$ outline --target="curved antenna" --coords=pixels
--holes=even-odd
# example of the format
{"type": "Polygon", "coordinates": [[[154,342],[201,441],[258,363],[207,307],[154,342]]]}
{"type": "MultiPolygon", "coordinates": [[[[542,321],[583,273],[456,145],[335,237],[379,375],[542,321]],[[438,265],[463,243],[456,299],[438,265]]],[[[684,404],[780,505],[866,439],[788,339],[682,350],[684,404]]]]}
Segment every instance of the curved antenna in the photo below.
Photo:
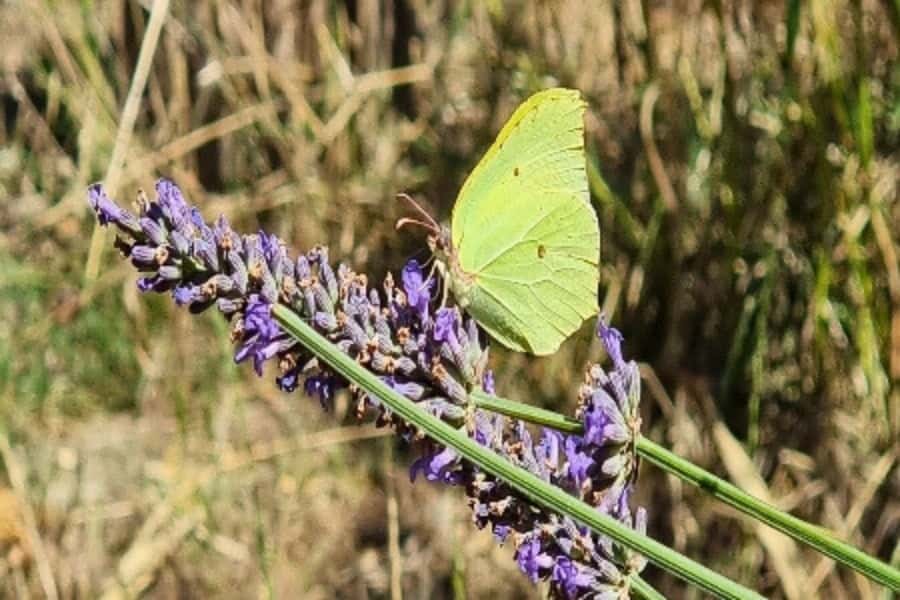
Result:
{"type": "Polygon", "coordinates": [[[418,202],[409,195],[405,193],[398,193],[396,197],[407,201],[413,208],[416,211],[425,218],[425,221],[409,218],[403,218],[399,220],[396,225],[398,229],[407,224],[413,224],[421,226],[435,233],[440,232],[440,226],[430,213],[423,208],[418,202]]]}
{"type": "Polygon", "coordinates": [[[422,221],[417,219],[404,217],[398,220],[395,225],[395,229],[400,229],[407,225],[417,225],[422,227],[430,231],[434,231],[434,226],[430,223],[422,221]]]}

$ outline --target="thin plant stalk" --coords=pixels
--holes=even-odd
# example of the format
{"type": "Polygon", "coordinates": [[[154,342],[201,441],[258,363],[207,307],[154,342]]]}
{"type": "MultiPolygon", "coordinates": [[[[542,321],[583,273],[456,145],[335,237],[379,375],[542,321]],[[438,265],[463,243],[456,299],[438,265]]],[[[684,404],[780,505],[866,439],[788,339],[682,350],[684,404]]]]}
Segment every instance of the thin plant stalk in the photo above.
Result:
{"type": "Polygon", "coordinates": [[[644,600],[666,600],[664,596],[639,576],[636,574],[631,576],[631,591],[634,592],[635,596],[644,600]]]}
{"type": "Polygon", "coordinates": [[[525,497],[550,510],[567,515],[598,533],[605,535],[642,554],[652,562],[682,579],[722,598],[759,599],[763,596],[730,580],[653,539],[641,534],[576,498],[565,493],[479,444],[460,431],[433,416],[383,383],[378,377],[364,368],[317,332],[286,306],[276,305],[272,309],[272,314],[284,330],[339,374],[379,400],[402,419],[417,427],[433,440],[455,451],[488,473],[505,481],[525,497]]]}
{"type": "MultiPolygon", "coordinates": [[[[709,493],[717,499],[811,547],[844,565],[895,591],[900,591],[900,571],[872,556],[836,538],[832,532],[797,518],[745,492],[736,486],[714,475],[640,435],[636,439],[636,452],[651,463],[709,493]]],[[[529,422],[542,425],[570,434],[583,433],[583,426],[581,422],[558,413],[476,391],[470,394],[470,399],[477,407],[529,422]]]]}

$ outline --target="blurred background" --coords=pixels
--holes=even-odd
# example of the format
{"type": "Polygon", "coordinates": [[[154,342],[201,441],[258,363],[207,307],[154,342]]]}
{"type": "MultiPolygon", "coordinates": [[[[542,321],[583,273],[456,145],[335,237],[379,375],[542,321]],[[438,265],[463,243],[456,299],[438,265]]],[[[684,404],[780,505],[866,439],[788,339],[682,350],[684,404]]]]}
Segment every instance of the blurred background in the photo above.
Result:
{"type": "MultiPolygon", "coordinates": [[[[106,178],[126,205],[161,174],[174,178],[208,219],[222,212],[244,233],[266,228],[299,252],[324,242],[334,257],[377,279],[425,253],[422,236],[392,227],[409,209],[394,194],[408,191],[446,220],[461,183],[517,104],[536,90],[557,85],[580,88],[588,101],[587,134],[591,187],[602,230],[602,305],[626,337],[626,354],[642,363],[644,431],[650,438],[801,517],[825,525],[885,560],[900,561],[900,296],[898,176],[900,172],[900,4],[891,0],[756,2],[684,0],[465,2],[410,0],[173,2],[158,37],[149,25],[153,1],[39,2],[0,3],[0,538],[0,594],[9,597],[129,597],[480,598],[541,597],[489,533],[474,531],[462,492],[408,479],[411,451],[369,426],[358,426],[341,401],[330,415],[302,396],[280,394],[272,382],[232,363],[227,324],[216,314],[193,317],[164,297],[138,296],[133,272],[98,234],[84,198],[87,184],[106,178]],[[133,134],[122,115],[142,44],[152,61],[144,87],[136,88],[133,134]]],[[[650,535],[769,596],[789,598],[882,598],[881,590],[645,464],[637,498],[650,512],[650,535]]],[[[603,357],[588,325],[554,357],[539,360],[493,351],[499,391],[509,397],[571,412],[585,364],[603,357]]],[[[699,596],[651,565],[645,577],[672,598],[699,596]]]]}

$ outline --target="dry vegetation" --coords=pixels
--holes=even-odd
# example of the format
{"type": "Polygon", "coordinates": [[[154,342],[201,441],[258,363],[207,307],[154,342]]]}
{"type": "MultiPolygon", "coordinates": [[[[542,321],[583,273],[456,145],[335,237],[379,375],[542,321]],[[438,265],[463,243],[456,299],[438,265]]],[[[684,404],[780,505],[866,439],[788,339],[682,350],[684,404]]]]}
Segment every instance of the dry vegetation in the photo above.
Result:
{"type": "MultiPolygon", "coordinates": [[[[740,2],[563,1],[499,2],[277,0],[174,3],[162,30],[116,188],[125,199],[163,173],[177,180],[208,217],[224,211],[240,230],[268,229],[301,250],[327,242],[333,256],[376,278],[422,252],[422,239],[392,227],[406,208],[392,199],[397,191],[413,192],[446,218],[460,183],[514,106],[532,91],[555,83],[582,89],[590,103],[588,125],[592,186],[603,233],[602,304],[627,337],[627,353],[645,362],[644,433],[804,518],[826,525],[886,560],[900,560],[900,297],[898,176],[900,172],[900,10],[896,1],[740,2]]],[[[487,532],[474,533],[460,491],[407,481],[408,450],[353,420],[340,404],[332,415],[299,395],[287,396],[231,362],[227,326],[213,314],[195,319],[162,298],[138,297],[131,269],[113,256],[85,207],[85,186],[106,176],[152,2],[31,2],[0,4],[0,110],[0,593],[10,597],[181,596],[385,597],[401,586],[406,598],[538,596],[487,532]]],[[[639,486],[653,536],[774,598],[875,598],[879,589],[732,513],[698,492],[645,466],[639,486]]],[[[499,389],[508,396],[569,411],[585,361],[601,356],[587,328],[552,359],[536,360],[494,352],[499,389]]],[[[672,597],[691,597],[677,581],[651,568],[647,579],[672,597]]]]}

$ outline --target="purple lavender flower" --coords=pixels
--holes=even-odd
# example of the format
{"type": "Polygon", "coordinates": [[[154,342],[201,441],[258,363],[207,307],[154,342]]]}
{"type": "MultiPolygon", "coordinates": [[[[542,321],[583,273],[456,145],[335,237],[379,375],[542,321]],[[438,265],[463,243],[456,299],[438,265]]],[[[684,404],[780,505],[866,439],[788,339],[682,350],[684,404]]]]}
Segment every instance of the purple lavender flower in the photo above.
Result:
{"type": "Polygon", "coordinates": [[[432,298],[435,280],[431,278],[425,279],[423,271],[419,263],[414,259],[410,259],[404,267],[402,273],[402,281],[409,305],[418,313],[420,319],[424,321],[427,320],[430,302],[432,298]]]}
{"type": "Polygon", "coordinates": [[[546,572],[552,568],[555,562],[553,557],[543,549],[540,539],[540,534],[531,534],[528,539],[519,545],[516,554],[516,560],[521,571],[535,583],[546,576],[546,572]]]}
{"type": "MultiPolygon", "coordinates": [[[[143,275],[138,281],[140,291],[171,292],[176,303],[198,313],[214,305],[232,323],[236,362],[252,359],[255,371],[262,376],[265,361],[274,360],[278,366],[277,385],[287,392],[301,387],[327,407],[338,389],[349,385],[281,330],[272,317],[271,305],[278,302],[289,306],[340,349],[380,377],[387,385],[438,417],[467,430],[473,440],[641,531],[646,525],[642,508],[633,517],[628,503],[636,467],[633,441],[638,425],[639,380],[636,365],[621,358],[621,335],[603,323],[598,331],[615,366],[611,373],[593,365],[580,392],[579,414],[586,426],[585,436],[567,436],[544,429],[535,443],[525,424],[468,407],[468,390],[479,386],[493,395],[495,378],[485,367],[487,355],[476,323],[453,308],[444,307],[432,314],[431,303],[435,283],[414,259],[402,270],[402,291],[388,274],[380,291],[369,286],[367,278],[342,265],[333,269],[325,247],[317,247],[293,260],[281,240],[265,233],[239,236],[222,216],[209,226],[173,182],[163,179],[156,184],[156,201],[140,194],[138,216],[110,201],[100,184],[89,188],[89,202],[102,225],[115,224],[122,234],[115,244],[143,275]]],[[[515,544],[517,562],[528,578],[548,580],[553,598],[602,598],[628,589],[628,576],[643,569],[643,559],[607,539],[529,503],[505,483],[478,470],[454,452],[426,440],[422,457],[413,464],[410,475],[465,487],[476,526],[490,528],[497,540],[515,544]]],[[[369,396],[353,387],[359,415],[374,411],[377,424],[392,426],[407,441],[421,436],[369,396]]]]}
{"type": "MultiPolygon", "coordinates": [[[[329,264],[327,247],[318,246],[295,260],[289,257],[284,242],[265,232],[242,236],[233,231],[224,216],[208,225],[172,181],[161,179],[156,183],[156,200],[139,193],[139,215],[132,214],[112,201],[99,184],[89,187],[88,200],[102,225],[115,224],[121,233],[116,245],[144,275],[137,280],[140,291],[171,292],[176,303],[198,313],[214,305],[232,321],[238,363],[252,358],[255,371],[261,375],[265,361],[276,360],[280,371],[275,380],[281,389],[291,392],[301,386],[327,406],[337,390],[347,383],[325,368],[279,328],[271,316],[271,303],[280,302],[288,305],[344,351],[375,372],[404,396],[423,403],[428,410],[459,425],[467,398],[466,389],[482,367],[486,354],[473,321],[459,317],[441,330],[453,343],[435,335],[430,306],[435,281],[425,277],[420,265],[412,259],[403,270],[403,289],[398,291],[389,275],[381,294],[368,286],[367,279],[342,265],[335,269],[329,264]],[[451,346],[456,351],[452,360],[445,360],[451,346]]],[[[380,423],[397,424],[372,397],[358,394],[358,413],[374,409],[380,423]]]]}
{"type": "Polygon", "coordinates": [[[629,494],[639,467],[636,443],[641,423],[638,407],[640,398],[640,375],[638,365],[633,361],[625,361],[621,352],[622,336],[620,332],[606,323],[602,315],[598,321],[597,333],[613,363],[613,370],[607,371],[595,363],[586,370],[585,381],[579,391],[579,402],[576,414],[582,419],[585,429],[584,437],[573,436],[578,450],[591,456],[599,468],[589,472],[591,483],[604,488],[602,504],[604,508],[616,511],[623,505],[627,505],[627,498],[623,501],[620,496],[629,494]]]}
{"type": "Polygon", "coordinates": [[[462,482],[465,475],[460,466],[459,456],[453,449],[435,447],[414,462],[410,469],[410,478],[413,482],[420,473],[429,481],[437,481],[458,486],[462,482]]]}
{"type": "Polygon", "coordinates": [[[101,184],[95,184],[89,187],[88,193],[89,203],[96,214],[101,225],[107,225],[112,223],[124,230],[133,232],[140,231],[140,225],[134,215],[116,205],[107,195],[101,184]]]}
{"type": "MultiPolygon", "coordinates": [[[[641,507],[633,514],[629,502],[637,467],[637,457],[634,446],[640,422],[637,410],[640,392],[637,365],[621,358],[622,335],[602,320],[598,332],[613,363],[613,368],[609,373],[596,364],[588,368],[584,385],[579,394],[579,415],[585,423],[585,435],[568,435],[545,429],[536,444],[523,424],[480,411],[469,421],[471,437],[545,480],[595,506],[602,511],[643,533],[646,529],[646,512],[641,507]]],[[[490,527],[498,541],[505,542],[511,539],[516,546],[516,559],[522,571],[533,580],[543,579],[550,582],[551,596],[561,598],[622,598],[629,592],[628,578],[642,570],[647,562],[641,556],[564,518],[545,513],[522,500],[504,483],[478,472],[470,472],[466,484],[475,523],[479,527],[490,527]]],[[[493,381],[486,378],[482,386],[493,389],[493,381]]]]}
{"type": "Polygon", "coordinates": [[[273,358],[286,345],[292,345],[288,337],[283,334],[271,314],[271,304],[262,300],[258,294],[251,294],[242,322],[242,342],[235,354],[234,359],[237,364],[252,357],[255,371],[261,376],[265,362],[273,358]]]}

